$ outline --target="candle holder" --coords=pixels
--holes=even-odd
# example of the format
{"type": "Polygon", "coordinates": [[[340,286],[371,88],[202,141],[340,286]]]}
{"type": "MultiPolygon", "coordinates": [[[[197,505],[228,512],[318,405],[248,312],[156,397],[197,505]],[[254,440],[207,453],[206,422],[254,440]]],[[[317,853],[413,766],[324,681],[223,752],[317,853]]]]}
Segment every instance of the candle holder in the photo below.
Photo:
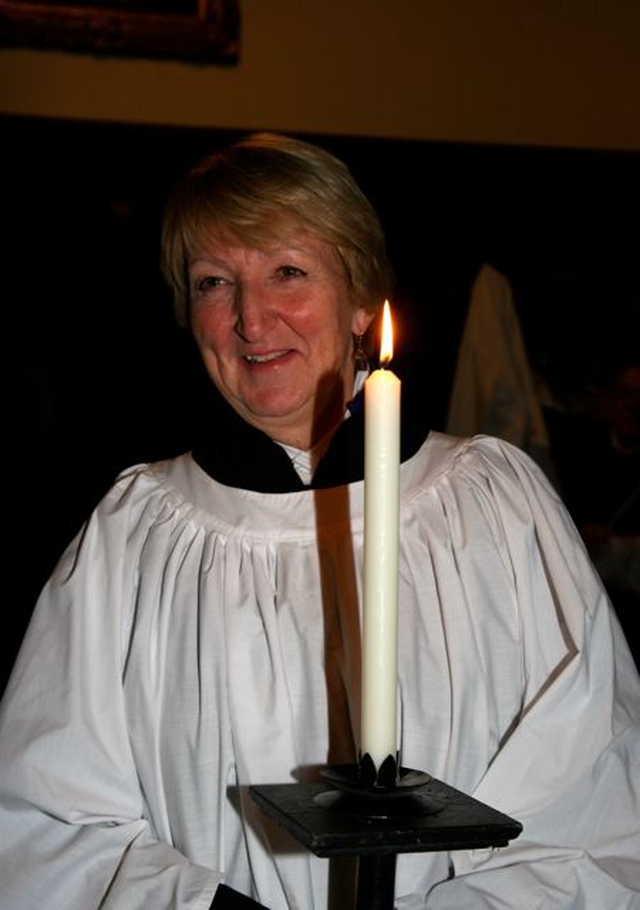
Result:
{"type": "Polygon", "coordinates": [[[517,821],[434,778],[428,773],[400,766],[397,760],[390,755],[377,772],[370,757],[366,755],[356,764],[328,766],[320,771],[322,779],[317,782],[250,786],[250,794],[261,810],[318,857],[354,856],[359,858],[355,910],[393,910],[394,902],[396,861],[399,853],[444,851],[504,846],[522,832],[522,825],[517,821]]]}

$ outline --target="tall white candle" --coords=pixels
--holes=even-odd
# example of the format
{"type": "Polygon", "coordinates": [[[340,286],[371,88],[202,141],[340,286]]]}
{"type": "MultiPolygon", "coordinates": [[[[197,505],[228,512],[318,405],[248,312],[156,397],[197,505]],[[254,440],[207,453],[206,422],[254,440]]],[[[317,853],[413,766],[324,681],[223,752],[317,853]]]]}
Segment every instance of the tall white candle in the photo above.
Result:
{"type": "Polygon", "coordinates": [[[365,382],[365,530],[364,553],[364,613],[363,618],[361,748],[362,755],[369,754],[377,770],[390,754],[395,760],[397,749],[397,662],[398,640],[397,631],[399,511],[400,415],[401,381],[385,365],[391,360],[393,348],[389,303],[385,300],[380,362],[383,368],[374,371],[365,382]]]}

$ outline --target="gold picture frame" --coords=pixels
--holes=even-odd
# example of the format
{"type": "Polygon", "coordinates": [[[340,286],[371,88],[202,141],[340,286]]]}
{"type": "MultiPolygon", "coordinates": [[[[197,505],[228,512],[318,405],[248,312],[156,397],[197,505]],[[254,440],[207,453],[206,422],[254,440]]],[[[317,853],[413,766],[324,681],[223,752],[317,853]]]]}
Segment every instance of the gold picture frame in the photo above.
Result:
{"type": "Polygon", "coordinates": [[[234,65],[239,60],[240,18],[238,0],[98,0],[73,2],[52,0],[0,0],[0,46],[57,50],[105,56],[169,59],[198,63],[234,65]]]}

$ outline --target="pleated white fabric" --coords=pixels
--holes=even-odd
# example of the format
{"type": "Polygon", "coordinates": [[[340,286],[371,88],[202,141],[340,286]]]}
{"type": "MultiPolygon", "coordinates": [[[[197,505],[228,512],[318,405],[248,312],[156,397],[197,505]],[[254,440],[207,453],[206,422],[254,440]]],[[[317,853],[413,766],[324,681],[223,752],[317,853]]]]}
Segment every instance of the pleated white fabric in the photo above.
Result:
{"type": "MultiPolygon", "coordinates": [[[[260,814],[247,794],[249,784],[289,782],[313,774],[318,765],[354,760],[358,743],[360,615],[363,536],[363,483],[328,490],[266,495],[226,487],[206,476],[188,454],[169,462],[138,466],[123,473],[61,560],[40,599],[3,702],[0,718],[0,908],[13,910],[52,906],[60,910],[206,910],[221,880],[276,910],[326,910],[329,861],[312,856],[260,814]]],[[[600,583],[555,492],[527,456],[505,442],[485,437],[467,441],[432,433],[418,454],[402,466],[399,693],[402,764],[423,770],[521,820],[525,831],[505,849],[401,856],[397,874],[398,908],[629,910],[640,906],[640,681],[600,583]]]]}

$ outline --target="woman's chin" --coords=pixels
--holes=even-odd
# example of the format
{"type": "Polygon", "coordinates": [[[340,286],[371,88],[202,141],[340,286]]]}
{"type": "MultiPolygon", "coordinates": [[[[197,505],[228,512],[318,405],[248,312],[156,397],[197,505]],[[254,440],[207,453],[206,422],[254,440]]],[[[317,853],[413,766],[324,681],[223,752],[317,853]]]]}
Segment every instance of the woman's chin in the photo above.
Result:
{"type": "Polygon", "coordinates": [[[276,434],[289,427],[296,428],[300,431],[310,428],[313,423],[313,409],[305,407],[304,402],[285,395],[277,396],[271,395],[245,400],[241,408],[236,408],[239,414],[248,422],[268,433],[272,437],[277,438],[276,434]]]}

